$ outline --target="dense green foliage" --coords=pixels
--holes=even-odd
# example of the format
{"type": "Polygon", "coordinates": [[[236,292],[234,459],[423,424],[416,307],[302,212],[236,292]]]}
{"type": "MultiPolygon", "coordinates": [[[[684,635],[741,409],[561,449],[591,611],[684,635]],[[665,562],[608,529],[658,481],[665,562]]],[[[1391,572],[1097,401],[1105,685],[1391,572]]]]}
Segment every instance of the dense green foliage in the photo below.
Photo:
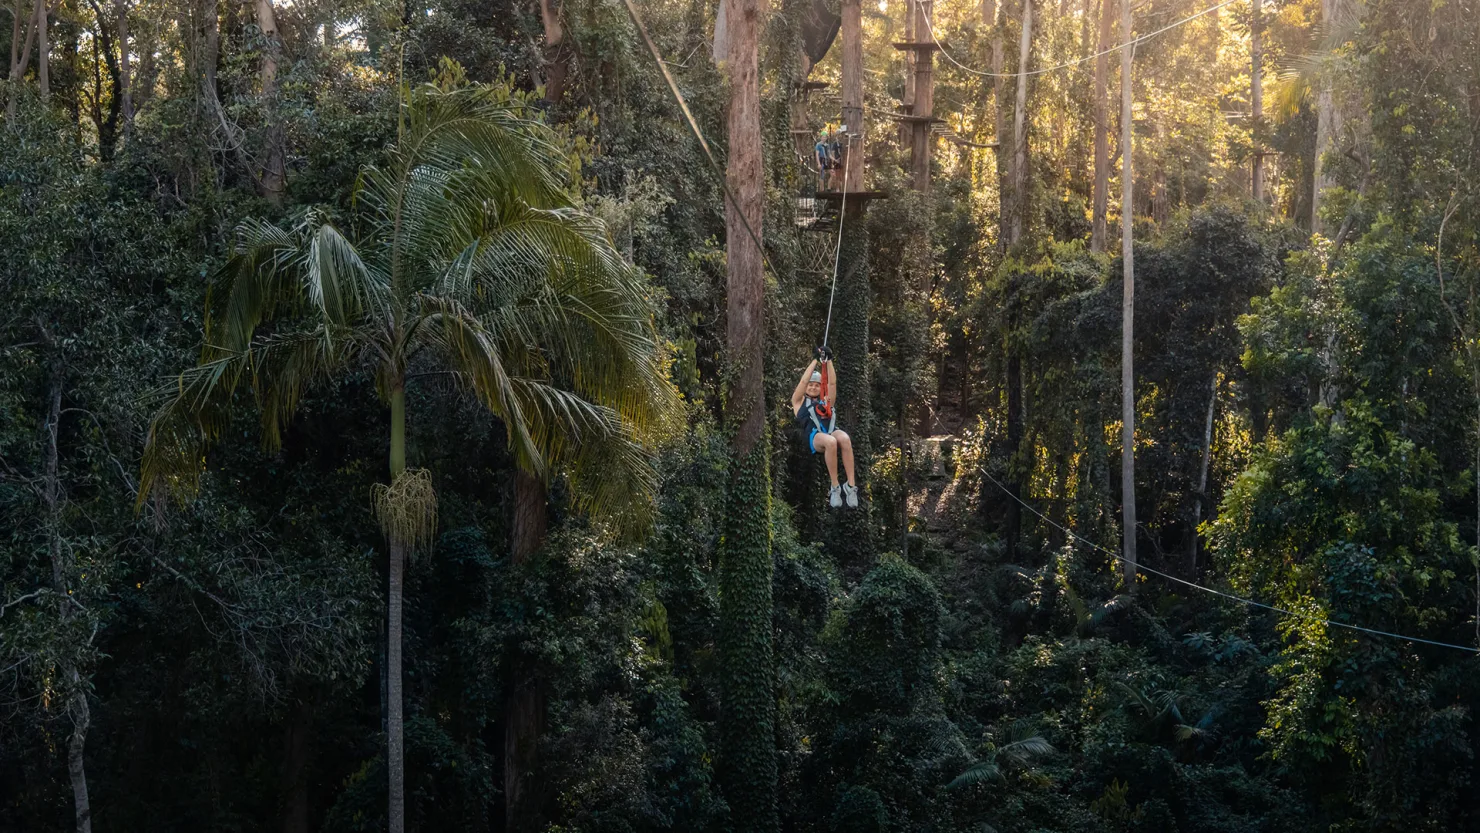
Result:
{"type": "MultiPolygon", "coordinates": [[[[554,833],[783,830],[812,833],[1480,831],[1480,681],[1471,650],[1480,636],[1480,136],[1480,16],[1471,0],[1335,2],[1342,19],[1324,22],[1317,0],[1265,0],[1266,121],[1249,122],[1249,9],[1238,4],[1143,43],[1136,56],[1137,495],[1142,564],[1161,573],[1294,612],[1250,606],[1145,572],[1133,589],[1120,582],[1120,262],[1089,250],[1091,66],[1034,76],[1028,90],[1029,182],[1024,239],[1002,246],[996,153],[981,147],[1012,121],[1014,88],[937,63],[936,111],[963,142],[938,141],[931,193],[911,193],[895,125],[871,122],[868,163],[875,199],[844,244],[832,330],[868,511],[828,511],[819,461],[797,451],[784,403],[824,326],[837,237],[797,227],[797,193],[811,176],[790,135],[801,2],[773,3],[761,55],[766,165],[766,441],[738,460],[728,446],[722,191],[618,3],[571,0],[559,6],[565,41],[549,48],[537,4],[310,2],[277,7],[278,37],[265,37],[251,3],[122,4],[132,72],[125,114],[117,9],[61,0],[51,18],[47,97],[35,64],[5,83],[0,169],[0,831],[75,830],[73,762],[83,764],[96,831],[373,831],[387,827],[387,546],[374,517],[374,486],[387,481],[389,386],[371,338],[352,340],[375,304],[365,292],[290,299],[221,339],[225,301],[210,289],[250,231],[288,273],[314,240],[363,253],[365,287],[402,268],[385,242],[409,234],[417,260],[397,296],[401,317],[468,323],[417,350],[390,330],[380,347],[404,390],[406,460],[436,484],[437,529],[406,567],[403,683],[408,828],[505,831],[505,737],[515,683],[536,687],[542,707],[525,829],[554,833]],[[506,240],[468,285],[443,280],[468,242],[496,232],[491,205],[527,185],[522,204],[581,230],[623,281],[537,320],[509,315],[511,291],[581,272],[575,248],[506,240]],[[433,166],[397,168],[437,96],[467,96],[519,119],[559,175],[547,182],[484,176],[510,159],[459,141],[435,149],[433,166]],[[203,357],[237,364],[171,468],[141,468],[160,393],[203,357]],[[624,358],[578,317],[603,305],[660,345],[633,373],[659,394],[639,402],[598,374],[624,358]],[[548,476],[549,536],[531,559],[513,558],[517,468],[548,476]],[[522,398],[466,372],[472,342],[495,350],[550,390],[522,398]],[[1311,228],[1319,110],[1326,89],[1342,118],[1323,161],[1319,228],[1311,228]],[[337,360],[293,367],[250,349],[303,332],[318,336],[302,355],[337,360]],[[385,209],[398,171],[426,221],[404,230],[385,209]],[[1248,164],[1258,146],[1272,154],[1267,205],[1249,198],[1248,164]],[[140,476],[185,474],[196,499],[176,505],[140,476]],[[266,188],[263,165],[281,141],[287,189],[266,188]],[[287,400],[255,379],[295,371],[287,400]],[[558,62],[568,70],[559,102],[542,99],[558,62]],[[261,64],[277,55],[275,90],[264,91],[261,64]],[[586,390],[599,407],[581,412],[565,390],[586,390]]],[[[709,141],[724,154],[726,78],[709,58],[715,3],[638,3],[709,141]]],[[[1013,72],[1021,4],[936,4],[940,35],[961,62],[985,68],[1000,37],[1013,72]]],[[[902,3],[864,9],[869,117],[898,110],[902,3]]],[[[1096,2],[1036,5],[1035,67],[1074,60],[1093,51],[1096,2]]],[[[1139,33],[1205,8],[1187,0],[1137,5],[1139,33]]],[[[808,126],[836,120],[836,100],[818,92],[801,111],[808,126]]],[[[837,81],[837,47],[809,77],[837,81]]]]}

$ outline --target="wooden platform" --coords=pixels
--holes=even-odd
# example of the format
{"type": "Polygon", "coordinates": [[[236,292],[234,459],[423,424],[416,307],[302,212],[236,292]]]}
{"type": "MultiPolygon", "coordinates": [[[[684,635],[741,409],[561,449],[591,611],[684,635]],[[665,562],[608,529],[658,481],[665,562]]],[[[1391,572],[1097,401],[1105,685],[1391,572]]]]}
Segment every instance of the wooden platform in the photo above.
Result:
{"type": "Polygon", "coordinates": [[[901,114],[890,114],[890,118],[897,121],[915,124],[942,124],[946,123],[944,119],[931,116],[921,116],[901,114]]]}
{"type": "MultiPolygon", "coordinates": [[[[888,193],[883,191],[850,191],[846,192],[847,202],[865,201],[877,199],[888,199],[888,193]]],[[[814,199],[841,202],[845,196],[844,192],[832,190],[815,192],[814,199]]]]}
{"type": "Polygon", "coordinates": [[[932,41],[930,42],[896,42],[892,44],[895,49],[905,51],[937,51],[945,49],[941,44],[932,41]]]}
{"type": "Polygon", "coordinates": [[[805,91],[826,89],[832,85],[829,82],[808,80],[810,81],[798,82],[793,85],[797,89],[805,91]]]}

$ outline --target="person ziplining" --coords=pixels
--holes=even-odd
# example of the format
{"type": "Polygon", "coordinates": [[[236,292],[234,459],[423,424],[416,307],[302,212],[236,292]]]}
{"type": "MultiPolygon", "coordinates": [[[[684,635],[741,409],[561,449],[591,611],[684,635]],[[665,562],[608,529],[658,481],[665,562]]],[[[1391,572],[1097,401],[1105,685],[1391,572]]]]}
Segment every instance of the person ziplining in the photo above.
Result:
{"type": "Polygon", "coordinates": [[[836,426],[836,397],[830,394],[829,384],[836,385],[836,369],[829,349],[825,346],[817,348],[817,355],[802,373],[791,399],[799,439],[804,439],[809,453],[823,453],[831,483],[828,502],[832,508],[840,508],[844,503],[851,508],[859,506],[851,436],[836,426]],[[838,458],[842,458],[846,482],[839,484],[838,458]]]}

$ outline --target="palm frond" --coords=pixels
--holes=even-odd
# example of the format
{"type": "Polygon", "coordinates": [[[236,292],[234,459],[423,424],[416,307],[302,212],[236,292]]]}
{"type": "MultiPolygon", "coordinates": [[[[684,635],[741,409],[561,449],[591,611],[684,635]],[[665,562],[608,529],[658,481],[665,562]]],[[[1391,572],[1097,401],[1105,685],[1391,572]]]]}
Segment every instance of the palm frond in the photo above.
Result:
{"type": "Polygon", "coordinates": [[[994,759],[987,759],[974,764],[947,784],[946,789],[951,790],[958,789],[988,781],[1002,781],[1001,769],[994,759]]]}
{"type": "Polygon", "coordinates": [[[364,339],[351,330],[332,337],[326,328],[303,333],[283,334],[260,340],[248,349],[231,352],[219,351],[216,357],[182,373],[174,383],[154,393],[159,405],[150,424],[142,460],[139,503],[159,488],[181,502],[198,492],[206,448],[230,424],[232,402],[243,381],[248,381],[260,405],[264,445],[270,449],[281,446],[281,425],[295,412],[305,387],[330,377],[364,347],[364,339]]]}

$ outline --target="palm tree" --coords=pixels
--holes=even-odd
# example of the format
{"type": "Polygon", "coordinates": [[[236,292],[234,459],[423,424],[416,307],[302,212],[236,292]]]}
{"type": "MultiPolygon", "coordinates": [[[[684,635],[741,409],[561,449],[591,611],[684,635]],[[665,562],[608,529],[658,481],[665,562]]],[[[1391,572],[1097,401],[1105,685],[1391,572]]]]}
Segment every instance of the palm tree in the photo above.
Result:
{"type": "Polygon", "coordinates": [[[502,423],[519,473],[516,504],[543,503],[545,485],[558,474],[568,479],[575,507],[629,530],[645,522],[655,479],[649,450],[678,409],[654,326],[644,276],[617,255],[602,224],[574,204],[579,164],[568,141],[541,120],[526,97],[504,85],[467,86],[456,66],[447,66],[438,81],[413,91],[401,119],[400,136],[384,165],[363,170],[355,193],[358,235],[346,235],[323,211],[311,210],[289,229],[254,220],[239,226],[237,244],[208,300],[204,348],[198,365],[183,373],[151,423],[142,472],[141,497],[159,490],[185,500],[199,488],[204,447],[225,429],[233,413],[233,393],[248,382],[260,408],[264,446],[275,450],[306,389],[354,374],[373,373],[379,398],[389,409],[389,482],[375,487],[375,510],[389,550],[387,737],[390,831],[404,830],[401,668],[403,570],[408,553],[428,545],[436,529],[436,499],[428,472],[405,466],[407,366],[439,364],[502,423]]]}

